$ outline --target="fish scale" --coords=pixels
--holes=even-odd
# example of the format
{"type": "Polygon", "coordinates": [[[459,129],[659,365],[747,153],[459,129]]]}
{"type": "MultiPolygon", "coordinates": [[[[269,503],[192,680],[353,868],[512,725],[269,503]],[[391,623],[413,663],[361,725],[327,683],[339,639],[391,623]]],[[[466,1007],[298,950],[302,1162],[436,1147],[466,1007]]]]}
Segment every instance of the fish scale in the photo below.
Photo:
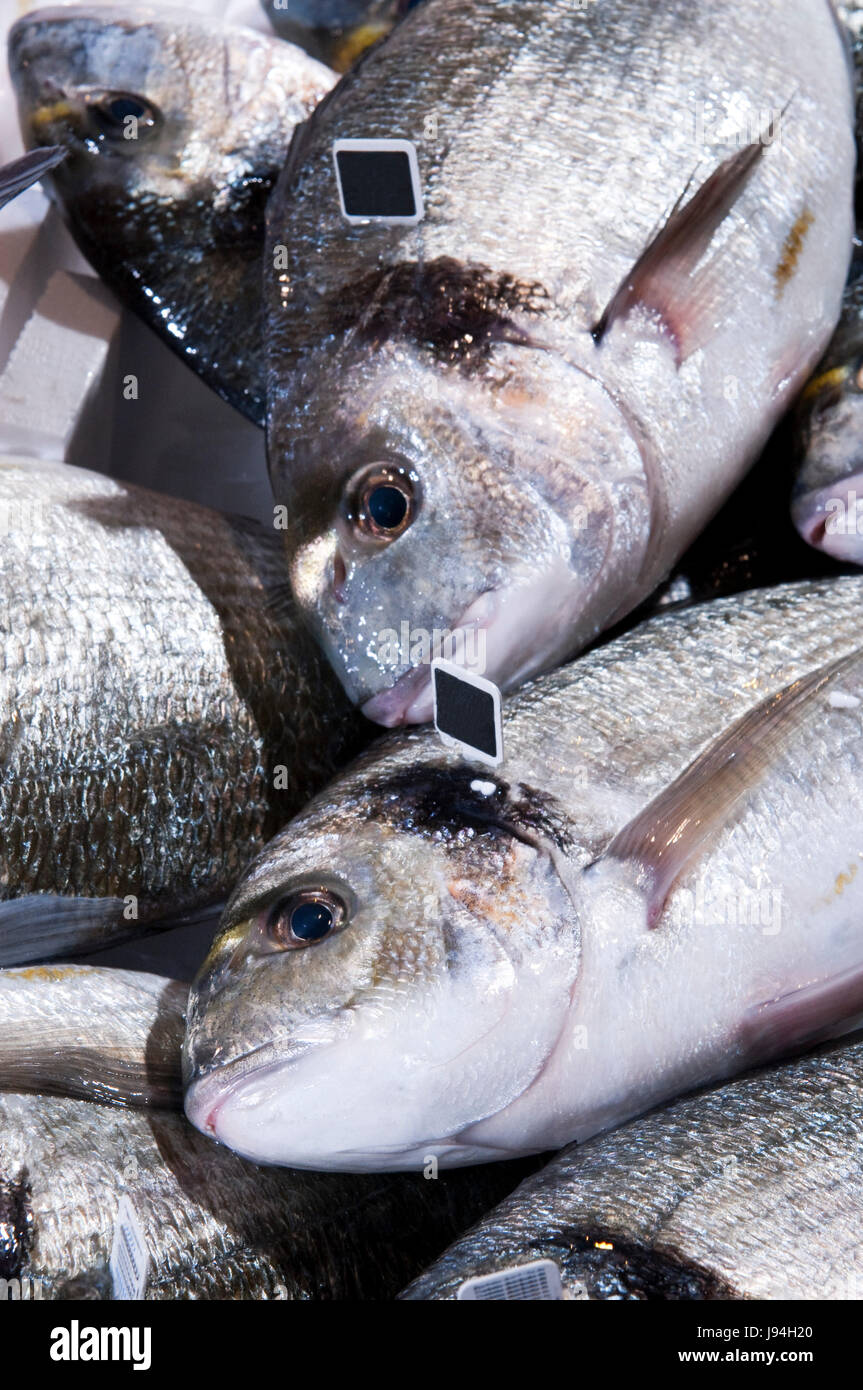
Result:
{"type": "Polygon", "coordinates": [[[302,628],[285,592],[278,537],[262,527],[115,482],[75,467],[0,460],[0,500],[9,518],[0,588],[0,698],[4,776],[0,792],[0,958],[7,964],[108,942],[219,899],[266,838],[361,737],[359,723],[302,628]],[[130,898],[137,898],[137,916],[123,915],[130,898]]]}

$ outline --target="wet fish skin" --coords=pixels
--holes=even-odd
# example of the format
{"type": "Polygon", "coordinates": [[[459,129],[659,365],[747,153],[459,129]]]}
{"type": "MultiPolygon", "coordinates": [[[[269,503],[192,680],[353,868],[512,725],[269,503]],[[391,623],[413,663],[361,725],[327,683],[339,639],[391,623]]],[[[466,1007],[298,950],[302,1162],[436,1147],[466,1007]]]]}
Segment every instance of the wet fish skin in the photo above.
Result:
{"type": "Polygon", "coordinates": [[[407,1300],[451,1300],[467,1278],[495,1273],[536,1259],[553,1259],[561,1270],[565,1297],[598,1300],[770,1299],[859,1300],[863,1263],[859,1215],[863,1201],[863,1172],[858,1132],[863,1082],[863,1045],[859,1038],[778,1067],[771,1067],[704,1094],[681,1100],[617,1131],[564,1151],[458,1241],[401,1296],[407,1300]]]}
{"type": "Polygon", "coordinates": [[[188,985],[143,972],[74,965],[0,970],[0,1090],[59,1096],[119,1105],[180,1109],[182,1104],[180,1065],[188,985]]]}
{"type": "Polygon", "coordinates": [[[161,7],[84,5],[38,10],[18,21],[9,35],[9,58],[25,142],[30,146],[59,144],[69,156],[50,181],[79,248],[104,280],[151,328],[224,398],[258,424],[264,423],[264,384],[261,288],[264,206],[294,130],[335,82],[335,74],[294,46],[247,29],[161,7]],[[111,103],[132,97],[141,113],[136,139],[128,139],[111,103]]]}
{"type": "Polygon", "coordinates": [[[275,493],[291,513],[290,555],[295,593],[351,696],[382,724],[423,722],[432,714],[427,669],[393,655],[388,633],[485,629],[488,677],[507,688],[567,658],[645,598],[732,490],[817,361],[837,320],[852,238],[853,153],[851,89],[843,41],[829,5],[816,0],[788,7],[623,0],[577,9],[566,0],[498,4],[427,0],[325,100],[298,134],[267,211],[268,245],[291,244],[291,272],[267,277],[269,459],[275,493]],[[690,281],[654,266],[647,301],[663,305],[667,333],[650,310],[630,311],[596,342],[603,315],[670,214],[740,150],[729,138],[696,139],[698,102],[703,99],[708,130],[724,87],[752,114],[782,111],[782,140],[765,145],[690,281]],[[420,227],[346,226],[338,206],[331,150],[334,138],[396,136],[417,144],[425,210],[420,227]],[[368,473],[391,469],[410,501],[406,522],[391,540],[366,524],[368,473]]]}
{"type": "Polygon", "coordinates": [[[445,1167],[558,1147],[588,1138],[676,1095],[849,1027],[863,1011],[859,824],[863,815],[863,666],[858,628],[863,579],[851,578],[794,585],[664,614],[527,688],[505,704],[503,764],[494,774],[462,762],[430,733],[413,732],[378,744],[331,784],[251,865],[227,906],[220,933],[190,993],[185,1059],[186,1111],[195,1124],[249,1157],[301,1166],[351,1169],[417,1166],[432,1152],[445,1167]],[[334,930],[298,940],[290,922],[309,898],[334,930]]]}
{"type": "Polygon", "coordinates": [[[0,787],[0,964],[12,965],[110,944],[224,899],[243,867],[270,836],[365,738],[361,724],[286,595],[278,532],[72,467],[29,460],[0,460],[0,505],[5,529],[0,566],[0,745],[4,774],[0,787]]]}
{"type": "Polygon", "coordinates": [[[5,1093],[0,1100],[0,1279],[22,1279],[22,1297],[49,1299],[110,1299],[109,1255],[120,1196],[130,1197],[152,1258],[145,1299],[293,1299],[392,1298],[440,1249],[524,1176],[524,1168],[448,1175],[432,1182],[413,1174],[386,1178],[302,1174],[248,1164],[196,1132],[179,1113],[121,1109],[80,1100],[5,1093]]]}

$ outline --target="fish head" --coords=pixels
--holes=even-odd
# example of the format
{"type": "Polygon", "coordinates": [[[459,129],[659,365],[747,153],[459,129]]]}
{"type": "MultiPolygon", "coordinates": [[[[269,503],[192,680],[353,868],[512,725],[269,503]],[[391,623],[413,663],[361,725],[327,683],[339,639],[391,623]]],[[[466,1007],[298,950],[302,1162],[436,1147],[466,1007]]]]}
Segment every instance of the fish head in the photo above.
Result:
{"type": "Polygon", "coordinates": [[[161,7],[63,5],[32,11],[13,25],[8,39],[9,68],[17,96],[22,133],[28,146],[61,145],[68,156],[51,181],[85,251],[109,241],[116,253],[134,263],[134,253],[157,256],[169,237],[172,244],[190,234],[201,237],[201,219],[211,219],[223,238],[230,231],[218,198],[233,212],[233,237],[246,240],[263,218],[263,203],[293,124],[302,119],[334,81],[329,71],[306,55],[274,39],[161,7]]]}
{"type": "Polygon", "coordinates": [[[799,534],[810,544],[840,562],[863,565],[863,356],[855,355],[847,360],[829,367],[818,375],[804,393],[799,412],[802,462],[796,479],[792,503],[792,517],[799,534]]]}
{"type": "Polygon", "coordinates": [[[331,333],[297,365],[286,410],[278,370],[271,370],[269,456],[275,496],[287,506],[289,562],[294,593],[347,691],[369,717],[386,726],[426,722],[433,714],[429,661],[438,655],[470,668],[506,689],[557,664],[592,639],[635,592],[650,534],[652,501],[643,446],[632,423],[601,382],[541,336],[542,287],[444,260],[424,265],[402,264],[340,293],[325,314],[331,333]]]}
{"type": "Polygon", "coordinates": [[[541,1073],[564,1026],[579,965],[580,928],[550,849],[564,834],[550,801],[526,787],[507,785],[440,756],[414,766],[406,758],[345,776],[266,848],[237,888],[207,962],[192,987],[185,1056],[186,1112],[194,1125],[252,1160],[298,1167],[354,1171],[464,1165],[528,1151],[471,1143],[469,1127],[508,1108],[541,1073]]]}

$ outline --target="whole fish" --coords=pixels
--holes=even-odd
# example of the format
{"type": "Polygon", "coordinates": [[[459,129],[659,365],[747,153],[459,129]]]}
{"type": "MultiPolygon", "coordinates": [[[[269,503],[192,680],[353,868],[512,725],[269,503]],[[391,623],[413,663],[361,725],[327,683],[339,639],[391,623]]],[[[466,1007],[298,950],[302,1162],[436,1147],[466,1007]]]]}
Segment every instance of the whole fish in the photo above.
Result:
{"type": "Polygon", "coordinates": [[[828,0],[768,0],[756,6],[737,0],[604,0],[579,7],[570,0],[426,0],[348,75],[300,130],[267,209],[268,450],[274,490],[292,517],[288,540],[294,588],[350,695],[386,725],[430,719],[429,642],[459,652],[505,689],[565,659],[647,597],[736,485],[818,360],[837,321],[851,249],[854,154],[851,78],[843,36],[828,0]],[[391,137],[416,143],[425,216],[418,226],[344,222],[337,194],[333,141],[391,137]],[[411,644],[392,640],[405,626],[411,644]]]}
{"type": "Polygon", "coordinates": [[[797,451],[801,459],[792,502],[792,517],[799,532],[809,544],[845,563],[863,564],[863,376],[863,256],[861,236],[863,225],[863,4],[856,1],[839,6],[839,14],[848,29],[854,61],[857,89],[857,172],[856,213],[858,229],[855,254],[846,290],[840,323],[815,376],[804,392],[797,414],[797,451]]]}
{"type": "Polygon", "coordinates": [[[418,1166],[432,1153],[443,1164],[461,1164],[561,1147],[612,1127],[664,1100],[849,1027],[863,1011],[863,846],[863,656],[860,634],[863,577],[794,585],[664,614],[527,688],[505,704],[504,761],[495,772],[463,762],[428,730],[380,743],[332,783],[249,867],[228,904],[221,931],[191,991],[186,1042],[186,1112],[196,1125],[248,1157],[298,1166],[352,1169],[418,1166]]]}
{"type": "Polygon", "coordinates": [[[565,1297],[598,1300],[693,1299],[846,1300],[863,1298],[863,1151],[859,1137],[863,1104],[863,1043],[859,1039],[778,1068],[766,1069],[705,1094],[682,1100],[614,1133],[564,1151],[457,1242],[402,1295],[409,1300],[452,1299],[467,1278],[493,1274],[539,1259],[552,1259],[561,1270],[565,1297]]]}
{"type": "Polygon", "coordinates": [[[300,623],[285,586],[278,532],[75,468],[26,460],[0,460],[0,757],[0,964],[10,965],[107,944],[223,899],[247,862],[365,736],[338,683],[300,623]]]}
{"type": "Polygon", "coordinates": [[[394,26],[419,0],[261,0],[262,7],[276,32],[327,62],[341,72],[349,68],[366,49],[386,36],[394,26]]]}
{"type": "Polygon", "coordinates": [[[264,416],[262,285],[264,207],[295,128],[336,81],[336,75],[295,46],[254,31],[158,6],[72,6],[34,11],[19,21],[9,35],[9,60],[26,144],[63,146],[69,156],[50,181],[79,248],[110,287],[219,394],[260,425],[264,416]]]}
{"type": "Polygon", "coordinates": [[[75,965],[62,965],[0,970],[0,1090],[25,1091],[133,1106],[180,1107],[181,1101],[180,1060],[188,992],[187,984],[142,972],[75,965]]]}
{"type": "Polygon", "coordinates": [[[20,1094],[0,1094],[0,1279],[18,1279],[21,1298],[110,1298],[109,1254],[120,1196],[129,1196],[143,1231],[152,1267],[147,1298],[300,1298],[389,1297],[524,1175],[524,1167],[433,1177],[348,1178],[260,1169],[220,1149],[169,1108],[180,1106],[180,1052],[187,988],[176,982],[135,972],[66,966],[0,972],[0,1084],[6,1092],[43,1091],[64,1099],[20,1094]]]}
{"type": "Polygon", "coordinates": [[[21,1281],[12,1291],[23,1299],[107,1299],[113,1295],[109,1261],[120,1198],[130,1199],[151,1260],[146,1299],[304,1299],[391,1298],[472,1221],[505,1195],[524,1173],[490,1169],[427,1180],[419,1175],[353,1176],[307,1174],[257,1167],[218,1147],[170,1110],[118,1109],[81,1100],[0,1093],[0,1279],[21,1281]]]}

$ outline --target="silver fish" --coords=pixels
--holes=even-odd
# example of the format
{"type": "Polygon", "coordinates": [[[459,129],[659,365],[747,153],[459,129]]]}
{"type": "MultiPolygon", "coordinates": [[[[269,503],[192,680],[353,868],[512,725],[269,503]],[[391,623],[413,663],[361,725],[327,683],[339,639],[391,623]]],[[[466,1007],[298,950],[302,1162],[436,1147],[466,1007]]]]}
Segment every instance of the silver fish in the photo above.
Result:
{"type": "Polygon", "coordinates": [[[402,1295],[407,1300],[452,1299],[467,1278],[490,1275],[539,1259],[552,1259],[561,1269],[565,1298],[600,1300],[679,1300],[728,1299],[859,1300],[863,1295],[863,1243],[859,1219],[863,1204],[863,1155],[859,1131],[863,1094],[863,1043],[859,1039],[784,1066],[767,1069],[713,1091],[678,1102],[608,1136],[565,1151],[459,1240],[402,1295]]]}
{"type": "Polygon", "coordinates": [[[854,153],[851,79],[844,40],[828,0],[782,1],[603,0],[580,7],[567,0],[427,0],[349,74],[300,130],[267,210],[268,453],[274,489],[291,513],[289,544],[294,590],[352,698],[380,723],[422,722],[432,715],[426,651],[434,636],[506,689],[573,654],[653,590],[741,477],[816,364],[837,321],[851,249],[854,153]],[[417,144],[425,217],[418,227],[344,223],[337,195],[332,149],[335,138],[405,138],[417,144]],[[408,651],[393,637],[403,626],[418,639],[408,651]],[[279,268],[278,247],[289,251],[288,269],[279,268]]]}
{"type": "Polygon", "coordinates": [[[286,596],[278,532],[75,468],[30,460],[0,460],[0,717],[3,776],[0,786],[0,964],[9,965],[97,947],[224,899],[246,862],[364,738],[358,719],[286,596]]]}
{"type": "Polygon", "coordinates": [[[446,1166],[539,1151],[586,1139],[676,1095],[847,1028],[863,1010],[863,848],[863,655],[859,638],[863,577],[794,585],[664,614],[512,697],[504,716],[505,762],[494,772],[465,763],[427,732],[389,738],[338,778],[267,848],[241,879],[190,997],[186,1047],[186,1114],[203,1130],[256,1160],[347,1170],[418,1166],[432,1153],[446,1166]]]}
{"type": "Polygon", "coordinates": [[[181,1100],[180,1060],[189,985],[142,972],[77,965],[62,965],[0,970],[0,1090],[41,1093],[123,1105],[179,1108],[181,1100]]]}
{"type": "Polygon", "coordinates": [[[224,398],[260,425],[265,415],[261,276],[265,205],[294,130],[335,82],[335,74],[294,46],[253,31],[161,7],[97,5],[50,8],[25,15],[9,33],[9,60],[26,144],[63,146],[69,156],[50,181],[79,248],[110,287],[224,398]]]}

